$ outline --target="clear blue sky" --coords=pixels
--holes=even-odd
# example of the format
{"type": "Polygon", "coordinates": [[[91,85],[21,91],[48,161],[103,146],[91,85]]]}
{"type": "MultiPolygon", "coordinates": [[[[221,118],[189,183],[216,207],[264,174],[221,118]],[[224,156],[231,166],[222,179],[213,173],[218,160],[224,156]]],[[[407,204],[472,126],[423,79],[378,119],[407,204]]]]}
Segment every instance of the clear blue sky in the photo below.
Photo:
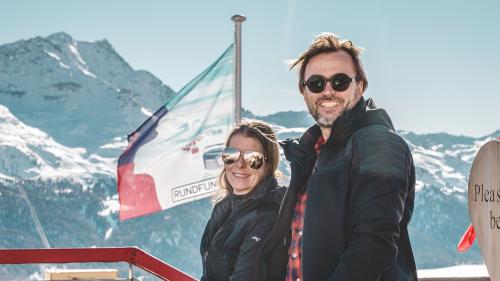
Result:
{"type": "Polygon", "coordinates": [[[92,41],[106,38],[133,68],[148,70],[177,91],[211,63],[233,40],[233,23],[229,18],[239,12],[249,17],[243,25],[243,106],[258,114],[266,114],[286,110],[305,110],[305,105],[296,88],[296,73],[288,70],[283,61],[297,56],[309,45],[314,35],[324,31],[337,33],[365,48],[363,58],[369,81],[366,97],[373,97],[378,106],[386,108],[398,129],[421,132],[444,132],[474,136],[486,135],[500,128],[500,88],[497,83],[500,78],[500,1],[490,0],[467,1],[461,0],[381,1],[319,1],[315,0],[265,1],[226,0],[222,1],[162,0],[129,1],[123,0],[54,0],[50,1],[2,0],[0,16],[0,45],[40,35],[44,36],[64,30],[77,40],[92,41]]]}

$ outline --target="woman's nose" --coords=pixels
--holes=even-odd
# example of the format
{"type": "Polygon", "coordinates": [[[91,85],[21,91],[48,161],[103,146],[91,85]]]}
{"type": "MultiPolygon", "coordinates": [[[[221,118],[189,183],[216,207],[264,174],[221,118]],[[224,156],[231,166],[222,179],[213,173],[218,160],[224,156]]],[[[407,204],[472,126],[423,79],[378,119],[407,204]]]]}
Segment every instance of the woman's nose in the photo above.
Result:
{"type": "Polygon", "coordinates": [[[244,168],[246,165],[246,163],[245,163],[243,155],[241,155],[239,159],[238,159],[236,163],[237,167],[242,168],[244,168]]]}

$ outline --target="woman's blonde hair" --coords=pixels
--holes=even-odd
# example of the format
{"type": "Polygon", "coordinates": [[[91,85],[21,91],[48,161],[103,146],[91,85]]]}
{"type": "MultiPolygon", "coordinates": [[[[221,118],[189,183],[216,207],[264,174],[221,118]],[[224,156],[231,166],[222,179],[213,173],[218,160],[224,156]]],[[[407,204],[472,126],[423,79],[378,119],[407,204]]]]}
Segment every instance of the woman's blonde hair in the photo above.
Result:
{"type": "MultiPolygon", "coordinates": [[[[280,158],[279,151],[279,147],[276,134],[269,124],[265,122],[257,120],[244,119],[232,129],[226,141],[226,147],[228,146],[233,136],[240,134],[245,137],[255,138],[262,146],[267,168],[266,174],[269,175],[273,174],[277,177],[280,173],[277,170],[280,158]]],[[[226,177],[225,169],[222,169],[218,176],[217,182],[223,193],[218,195],[223,196],[233,193],[233,190],[226,177]]]]}

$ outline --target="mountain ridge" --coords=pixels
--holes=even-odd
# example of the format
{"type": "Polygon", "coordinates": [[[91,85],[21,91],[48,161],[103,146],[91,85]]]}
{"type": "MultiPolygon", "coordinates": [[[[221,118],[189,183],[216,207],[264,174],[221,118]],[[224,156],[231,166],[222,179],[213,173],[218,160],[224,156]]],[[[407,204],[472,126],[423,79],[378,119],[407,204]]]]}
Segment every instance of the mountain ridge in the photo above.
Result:
{"type": "Polygon", "coordinates": [[[117,136],[124,136],[130,133],[130,128],[138,127],[147,116],[144,112],[153,112],[175,95],[174,91],[149,72],[142,70],[133,70],[107,41],[90,42],[76,41],[65,33],[55,33],[46,38],[37,37],[0,46],[0,104],[6,105],[16,117],[28,125],[41,129],[49,134],[57,141],[67,146],[85,147],[89,152],[97,152],[101,146],[108,144],[117,136]],[[88,118],[91,122],[81,122],[88,118]]]}

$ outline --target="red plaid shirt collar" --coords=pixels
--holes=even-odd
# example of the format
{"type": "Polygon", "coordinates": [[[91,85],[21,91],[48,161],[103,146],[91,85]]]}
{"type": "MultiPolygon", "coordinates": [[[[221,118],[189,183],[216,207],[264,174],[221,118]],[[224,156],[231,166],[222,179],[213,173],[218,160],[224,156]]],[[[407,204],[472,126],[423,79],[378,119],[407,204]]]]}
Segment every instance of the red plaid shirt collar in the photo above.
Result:
{"type": "Polygon", "coordinates": [[[317,154],[319,154],[320,150],[321,150],[321,146],[326,142],[323,136],[324,135],[320,135],[320,136],[316,142],[314,148],[317,154]]]}
{"type": "MultiPolygon", "coordinates": [[[[292,232],[291,243],[289,250],[289,259],[287,268],[287,272],[286,281],[298,281],[302,280],[301,246],[301,241],[303,232],[304,220],[304,215],[307,198],[307,194],[308,193],[304,192],[297,195],[297,201],[295,205],[294,212],[292,219],[291,228],[292,232]]],[[[321,147],[325,142],[322,134],[318,139],[314,147],[317,154],[319,154],[321,147]]]]}

